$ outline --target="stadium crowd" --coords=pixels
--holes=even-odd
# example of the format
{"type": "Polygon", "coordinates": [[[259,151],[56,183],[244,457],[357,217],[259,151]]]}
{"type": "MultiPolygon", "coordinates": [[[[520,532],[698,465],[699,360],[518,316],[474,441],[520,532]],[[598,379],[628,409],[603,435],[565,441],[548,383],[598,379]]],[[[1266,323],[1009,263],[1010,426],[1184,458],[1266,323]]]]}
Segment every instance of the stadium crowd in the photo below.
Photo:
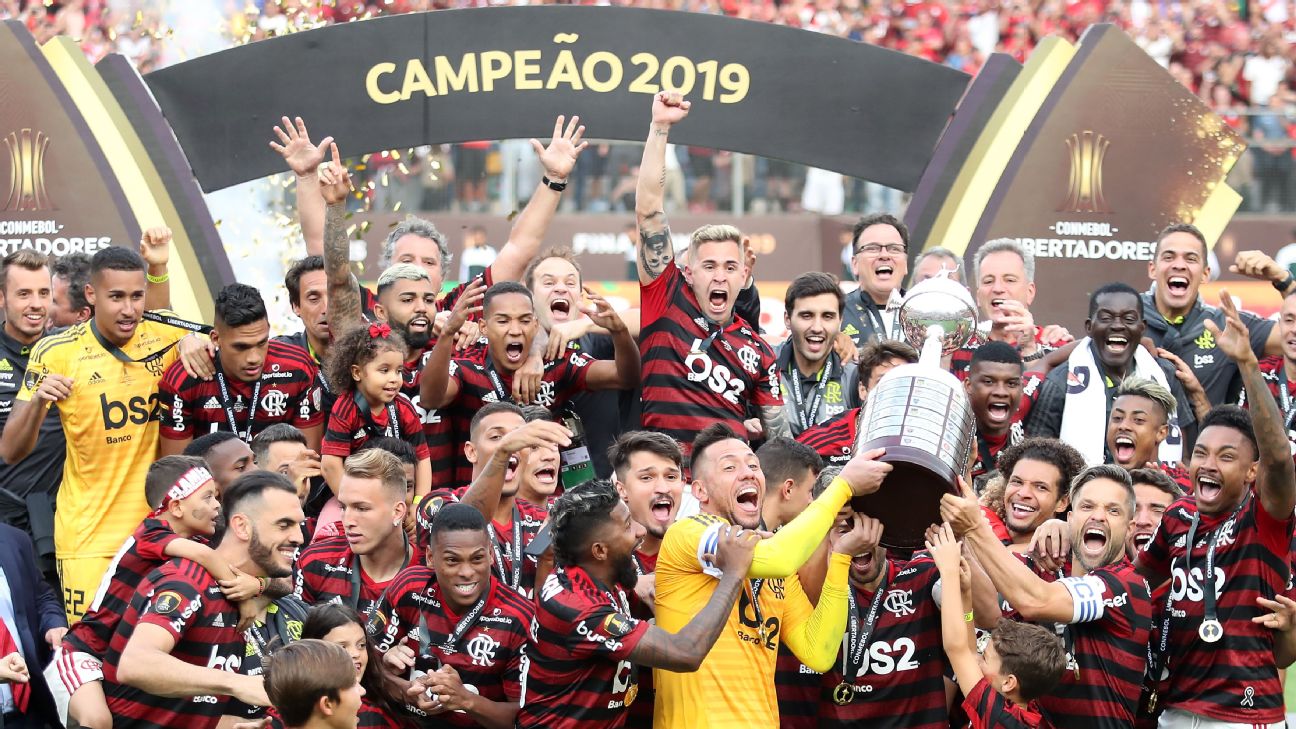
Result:
{"type": "Polygon", "coordinates": [[[1174,224],[1159,234],[1146,290],[1094,281],[1083,333],[1034,319],[1034,257],[1010,238],[979,242],[969,272],[949,252],[911,250],[906,225],[886,212],[861,217],[851,239],[852,289],[822,271],[799,274],[784,296],[789,340],[775,350],[760,335],[755,252],[733,225],[703,225],[677,259],[667,218],[666,161],[673,126],[688,123],[689,101],[667,92],[653,97],[633,194],[640,307],[619,313],[583,282],[578,258],[545,244],[546,231],[591,147],[578,117],[556,119],[551,139],[528,143],[541,174],[496,258],[443,296],[453,261],[434,221],[408,216],[384,240],[376,288],[362,286],[351,270],[346,203],[355,186],[338,146],[285,117],[269,142],[297,180],[298,215],[308,251],[283,280],[302,330],[272,338],[262,291],[234,282],[218,291],[211,324],[183,320],[170,311],[170,230],[147,229],[139,245],[50,260],[24,249],[0,260],[0,721],[10,727],[641,727],[1281,727],[1287,718],[1281,671],[1296,660],[1296,469],[1296,277],[1260,251],[1239,252],[1231,268],[1272,285],[1286,298],[1277,322],[1240,311],[1225,293],[1216,308],[1198,295],[1209,275],[1206,240],[1192,224],[1174,224]],[[884,391],[886,372],[917,362],[891,300],[936,275],[967,285],[984,325],[943,363],[964,385],[975,427],[964,470],[917,549],[888,546],[887,524],[854,507],[862,497],[909,498],[884,449],[857,451],[870,395],[884,391]]]}

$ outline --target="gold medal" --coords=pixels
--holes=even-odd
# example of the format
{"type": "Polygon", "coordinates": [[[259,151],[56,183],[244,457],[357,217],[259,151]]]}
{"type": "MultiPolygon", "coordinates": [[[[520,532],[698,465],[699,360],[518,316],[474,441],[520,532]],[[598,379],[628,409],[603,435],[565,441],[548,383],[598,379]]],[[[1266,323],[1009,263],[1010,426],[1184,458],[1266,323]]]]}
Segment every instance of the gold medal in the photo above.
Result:
{"type": "Polygon", "coordinates": [[[629,686],[625,693],[624,706],[627,707],[631,706],[637,697],[638,689],[637,681],[629,686]]]}
{"type": "Polygon", "coordinates": [[[1154,690],[1149,693],[1149,697],[1147,703],[1147,713],[1151,715],[1155,714],[1158,698],[1158,693],[1154,690]]]}
{"type": "Polygon", "coordinates": [[[853,687],[844,680],[836,686],[833,692],[833,699],[836,704],[840,706],[844,706],[849,704],[853,701],[854,695],[853,687]]]}

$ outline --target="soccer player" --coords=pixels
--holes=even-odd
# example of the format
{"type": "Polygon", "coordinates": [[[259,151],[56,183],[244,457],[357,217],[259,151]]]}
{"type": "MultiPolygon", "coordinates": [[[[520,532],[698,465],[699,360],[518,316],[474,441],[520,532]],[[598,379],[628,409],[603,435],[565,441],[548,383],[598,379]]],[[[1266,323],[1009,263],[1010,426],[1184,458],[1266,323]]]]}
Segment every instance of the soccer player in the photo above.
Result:
{"type": "Polygon", "coordinates": [[[758,448],[756,453],[765,481],[765,491],[761,507],[761,529],[775,531],[791,521],[813,502],[814,496],[812,492],[818,475],[824,466],[822,458],[807,446],[787,437],[778,437],[767,441],[758,448]]]}
{"type": "Polygon", "coordinates": [[[1290,572],[1293,509],[1296,505],[1296,478],[1280,413],[1263,380],[1242,318],[1225,291],[1220,294],[1226,324],[1222,330],[1212,320],[1205,323],[1223,353],[1235,361],[1252,407],[1250,414],[1234,406],[1218,406],[1205,418],[1189,464],[1195,498],[1176,501],[1165,514],[1157,534],[1135,561],[1137,569],[1154,584],[1173,578],[1151,675],[1159,676],[1163,665],[1168,673],[1158,690],[1158,703],[1165,708],[1159,725],[1171,727],[1229,722],[1279,727],[1284,721],[1282,690],[1274,660],[1272,633],[1251,620],[1261,614],[1256,598],[1272,599],[1285,589],[1290,572]]]}
{"type": "Polygon", "coordinates": [[[177,357],[176,344],[187,331],[143,318],[147,265],[139,253],[111,245],[93,256],[87,297],[94,307],[93,319],[46,338],[34,347],[21,388],[0,441],[5,462],[16,463],[32,452],[51,404],[57,403],[68,448],[55,516],[56,553],[69,622],[75,622],[83,613],[117,549],[148,512],[142,493],[146,470],[156,455],[160,406],[157,386],[163,372],[177,357]]]}
{"type": "MultiPolygon", "coordinates": [[[[1127,536],[1126,551],[1127,556],[1132,562],[1153,538],[1171,504],[1184,496],[1184,489],[1163,470],[1147,468],[1131,469],[1130,474],[1135,493],[1135,513],[1127,536]]],[[[1154,606],[1158,604],[1154,598],[1154,606]]]]}
{"type": "MultiPolygon", "coordinates": [[[[655,727],[727,726],[739,721],[756,728],[777,726],[777,708],[773,680],[778,646],[784,640],[801,661],[816,671],[828,670],[845,628],[848,563],[863,530],[859,526],[835,546],[827,576],[817,605],[812,609],[795,573],[819,547],[842,506],[853,496],[874,493],[891,466],[877,460],[883,453],[877,450],[857,455],[819,497],[771,538],[760,543],[738,606],[728,616],[725,631],[697,673],[681,674],[658,670],[654,675],[657,692],[655,727]]],[[[694,443],[693,490],[703,512],[678,522],[667,531],[657,566],[656,620],[665,630],[676,630],[695,618],[703,602],[715,588],[716,569],[704,555],[720,530],[730,523],[751,529],[759,527],[766,482],[758,460],[747,444],[721,423],[702,432],[694,443]]]]}
{"type": "MultiPolygon", "coordinates": [[[[812,447],[829,465],[840,466],[851,460],[862,410],[862,404],[810,428],[798,435],[797,440],[812,447]]],[[[876,340],[868,343],[859,352],[857,372],[857,394],[859,402],[865,402],[869,391],[873,389],[884,374],[896,367],[917,362],[918,354],[909,344],[893,340],[876,340]]]]}
{"type": "Polygon", "coordinates": [[[742,588],[758,535],[731,525],[717,530],[705,556],[717,574],[712,594],[690,623],[672,632],[633,617],[629,594],[637,577],[632,556],[643,534],[613,485],[596,480],[565,493],[552,509],[553,546],[558,565],[540,590],[535,626],[527,649],[531,664],[516,725],[521,729],[540,727],[555,729],[615,728],[624,725],[628,707],[636,701],[635,663],[670,671],[696,671],[718,638],[742,588]]]}
{"type": "Polygon", "coordinates": [[[1193,443],[1197,430],[1193,408],[1170,363],[1147,353],[1139,344],[1146,328],[1137,292],[1123,283],[1108,283],[1096,289],[1090,297],[1085,339],[1079,341],[1069,356],[1065,367],[1055,367],[1046,377],[1037,402],[1026,425],[1027,436],[1059,437],[1081,452],[1090,466],[1110,461],[1105,452],[1105,424],[1113,402],[1116,388],[1124,378],[1132,376],[1155,380],[1170,390],[1180,404],[1170,423],[1170,430],[1158,460],[1178,461],[1183,445],[1193,443]]]}
{"type": "Polygon", "coordinates": [[[674,259],[672,239],[664,211],[664,170],[667,139],[672,126],[687,117],[689,104],[677,93],[661,92],[652,101],[652,123],[640,166],[636,196],[636,217],[640,230],[637,242],[642,306],[640,347],[643,357],[643,427],[665,433],[682,443],[687,457],[694,437],[713,422],[725,423],[736,432],[745,432],[748,406],[756,408],[765,438],[788,434],[774,354],[750,323],[733,315],[736,297],[748,275],[744,235],[733,226],[707,225],[693,232],[689,249],[689,265],[681,269],[674,259]]]}
{"type": "Polygon", "coordinates": [[[890,213],[873,213],[863,217],[855,225],[852,232],[851,272],[859,283],[858,289],[847,297],[843,319],[843,332],[850,336],[856,347],[861,349],[871,341],[901,338],[897,320],[898,304],[904,293],[902,285],[908,270],[907,256],[909,233],[907,226],[890,213]]]}
{"type": "Polygon", "coordinates": [[[785,293],[785,323],[789,331],[789,338],[780,350],[777,363],[785,403],[784,407],[791,434],[795,436],[844,412],[855,402],[848,388],[856,379],[854,363],[845,361],[833,350],[833,343],[841,329],[844,296],[834,278],[822,272],[809,272],[794,279],[785,293]]]}
{"type": "Polygon", "coordinates": [[[492,577],[490,540],[487,523],[478,510],[462,503],[443,506],[430,528],[427,566],[413,564],[396,576],[378,604],[368,624],[369,638],[385,656],[385,661],[425,687],[433,698],[420,703],[419,709],[448,725],[458,727],[512,727],[518,710],[526,667],[525,648],[535,612],[534,603],[492,577]]]}
{"type": "Polygon", "coordinates": [[[975,493],[964,483],[962,495],[947,494],[942,497],[941,515],[956,535],[963,538],[999,593],[1027,621],[1056,623],[1068,649],[1067,668],[1059,687],[1038,700],[1044,717],[1053,727],[1131,727],[1135,720],[1142,688],[1153,609],[1146,581],[1135,570],[1124,553],[1135,506],[1135,492],[1127,471],[1115,465],[1099,465],[1082,471],[1072,482],[1069,498],[1072,508],[1069,516],[1071,555],[1068,575],[1055,581],[1045,581],[1000,542],[983,517],[975,493]]]}
{"type": "Polygon", "coordinates": [[[959,590],[943,589],[941,616],[943,646],[961,693],[965,696],[962,705],[972,729],[1033,729],[1040,726],[1040,712],[1035,700],[1050,693],[1060,680],[1066,665],[1064,646],[1059,638],[1042,627],[1001,618],[991,634],[983,655],[978,656],[977,641],[973,631],[972,584],[970,570],[949,525],[944,525],[927,545],[945,586],[958,582],[959,590]]]}
{"type": "Polygon", "coordinates": [[[378,449],[368,449],[346,458],[338,496],[342,509],[343,535],[317,539],[301,552],[295,567],[295,595],[309,604],[336,600],[367,616],[395,575],[410,564],[414,554],[405,535],[403,524],[406,507],[406,482],[404,470],[397,456],[378,449]]]}
{"type": "Polygon", "coordinates": [[[280,648],[266,664],[264,671],[265,693],[287,729],[352,729],[356,727],[363,694],[350,659],[345,650],[336,644],[317,639],[306,639],[280,648]]]}
{"type": "Polygon", "coordinates": [[[270,338],[266,308],[258,289],[238,283],[225,286],[215,299],[215,325],[210,338],[217,349],[214,357],[214,376],[210,380],[188,375],[182,362],[171,364],[158,387],[163,411],[158,453],[163,456],[181,453],[194,438],[210,432],[231,431],[248,444],[261,431],[279,422],[296,426],[306,438],[309,448],[318,449],[324,424],[317,367],[305,349],[270,338]]]}
{"type": "Polygon", "coordinates": [[[999,454],[1007,447],[1020,443],[1024,438],[1024,423],[1038,395],[1041,378],[1037,375],[1024,372],[1022,357],[1014,347],[1004,342],[991,341],[974,349],[964,383],[975,421],[976,459],[971,470],[971,477],[975,479],[993,470],[999,454]]]}
{"type": "MultiPolygon", "coordinates": [[[[1296,457],[1296,405],[1293,396],[1296,392],[1296,295],[1290,295],[1284,298],[1280,309],[1277,330],[1280,336],[1281,356],[1267,357],[1259,361],[1259,368],[1272,395],[1278,403],[1293,454],[1296,457]]],[[[1239,399],[1239,404],[1247,406],[1244,390],[1239,399]]]]}
{"type": "Polygon", "coordinates": [[[231,484],[244,473],[255,470],[254,456],[248,444],[242,440],[233,431],[216,431],[198,437],[187,445],[182,455],[203,458],[217,484],[219,496],[231,484]]]}
{"type": "MultiPolygon", "coordinates": [[[[1199,288],[1209,280],[1210,272],[1206,239],[1197,227],[1184,223],[1175,223],[1159,232],[1153,260],[1148,263],[1148,276],[1153,282],[1149,290],[1141,295],[1141,306],[1147,325],[1145,336],[1183,360],[1192,370],[1212,404],[1236,402],[1243,385],[1236,364],[1219,346],[1216,336],[1205,324],[1209,321],[1221,328],[1226,319],[1226,313],[1201,301],[1199,288]]],[[[1271,321],[1247,312],[1239,312],[1254,357],[1282,354],[1280,329],[1271,321]]],[[[1284,294],[1291,293],[1293,282],[1286,271],[1274,265],[1274,272],[1283,276],[1273,284],[1284,294]]],[[[1246,274],[1261,277],[1248,268],[1246,274]]]]}
{"type": "MultiPolygon", "coordinates": [[[[164,564],[146,576],[118,625],[104,663],[105,690],[116,727],[166,727],[170,729],[213,729],[218,723],[227,696],[256,707],[269,705],[261,679],[237,674],[246,646],[236,627],[240,616],[210,573],[194,561],[180,559],[164,564]]],[[[293,487],[281,475],[258,471],[241,477],[225,494],[221,506],[229,524],[216,551],[220,559],[255,577],[287,577],[291,572],[291,561],[301,538],[299,524],[304,517],[293,487]]]]}
{"type": "Polygon", "coordinates": [[[1068,486],[1084,467],[1084,462],[1077,451],[1061,441],[1041,438],[1029,438],[1001,453],[998,460],[998,469],[1006,478],[1003,497],[1003,523],[1010,537],[1009,549],[1020,552],[1027,551],[1037,527],[1049,519],[1065,515],[1069,505],[1068,486]]]}

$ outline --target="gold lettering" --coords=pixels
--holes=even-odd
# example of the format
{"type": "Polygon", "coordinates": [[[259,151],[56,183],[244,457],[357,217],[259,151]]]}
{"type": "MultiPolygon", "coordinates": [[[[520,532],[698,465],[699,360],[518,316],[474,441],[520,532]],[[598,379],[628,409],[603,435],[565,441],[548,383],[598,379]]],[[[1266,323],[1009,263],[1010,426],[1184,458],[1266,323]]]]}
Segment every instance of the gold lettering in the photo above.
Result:
{"type": "Polygon", "coordinates": [[[487,92],[494,91],[494,81],[506,78],[512,71],[512,57],[510,53],[502,51],[484,51],[481,55],[481,73],[482,89],[487,92]]]}
{"type": "Polygon", "coordinates": [[[409,100],[416,91],[420,91],[429,96],[436,96],[437,92],[421,60],[416,58],[410,60],[407,65],[401,96],[401,100],[409,100]]]}
{"type": "Polygon", "coordinates": [[[453,91],[464,91],[466,86],[467,92],[474,93],[478,91],[478,81],[476,59],[476,53],[470,52],[463,55],[457,73],[449,60],[446,56],[437,56],[435,60],[437,83],[443,94],[453,91]]]}
{"type": "Polygon", "coordinates": [[[546,89],[551,90],[556,88],[559,83],[568,83],[573,90],[583,90],[584,86],[581,81],[579,72],[571,50],[563,49],[559,53],[554,66],[545,85],[546,89]]]}
{"type": "Polygon", "coordinates": [[[395,103],[401,99],[401,94],[394,92],[386,92],[379,88],[378,81],[380,76],[392,73],[396,70],[396,64],[388,62],[382,62],[371,67],[366,76],[366,89],[369,96],[375,103],[384,104],[395,103]]]}
{"type": "Polygon", "coordinates": [[[586,58],[582,67],[582,77],[585,83],[591,90],[602,93],[613,91],[619,86],[623,76],[623,68],[620,60],[615,54],[605,51],[596,51],[586,58]],[[599,80],[596,73],[597,67],[600,63],[607,64],[610,71],[609,77],[605,80],[599,80]]]}
{"type": "Polygon", "coordinates": [[[516,90],[541,90],[544,86],[539,78],[541,71],[539,63],[542,54],[540,50],[520,50],[514,52],[515,84],[516,90]]]}

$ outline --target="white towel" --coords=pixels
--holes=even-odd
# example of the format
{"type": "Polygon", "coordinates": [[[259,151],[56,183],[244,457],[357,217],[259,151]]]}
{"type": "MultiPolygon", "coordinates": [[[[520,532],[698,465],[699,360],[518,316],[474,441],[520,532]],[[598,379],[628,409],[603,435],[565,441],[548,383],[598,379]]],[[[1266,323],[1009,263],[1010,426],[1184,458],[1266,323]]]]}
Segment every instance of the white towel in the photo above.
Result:
{"type": "MultiPolygon", "coordinates": [[[[1059,439],[1078,449],[1089,466],[1103,464],[1107,426],[1106,388],[1102,373],[1095,360],[1090,338],[1086,337],[1078,342],[1068,359],[1067,390],[1059,439]]],[[[1169,389],[1169,384],[1157,360],[1141,346],[1136,345],[1134,360],[1134,372],[1129,375],[1153,380],[1169,389]]],[[[1176,411],[1169,414],[1169,432],[1167,438],[1161,443],[1158,456],[1161,461],[1176,463],[1182,460],[1182,439],[1176,411]]]]}

